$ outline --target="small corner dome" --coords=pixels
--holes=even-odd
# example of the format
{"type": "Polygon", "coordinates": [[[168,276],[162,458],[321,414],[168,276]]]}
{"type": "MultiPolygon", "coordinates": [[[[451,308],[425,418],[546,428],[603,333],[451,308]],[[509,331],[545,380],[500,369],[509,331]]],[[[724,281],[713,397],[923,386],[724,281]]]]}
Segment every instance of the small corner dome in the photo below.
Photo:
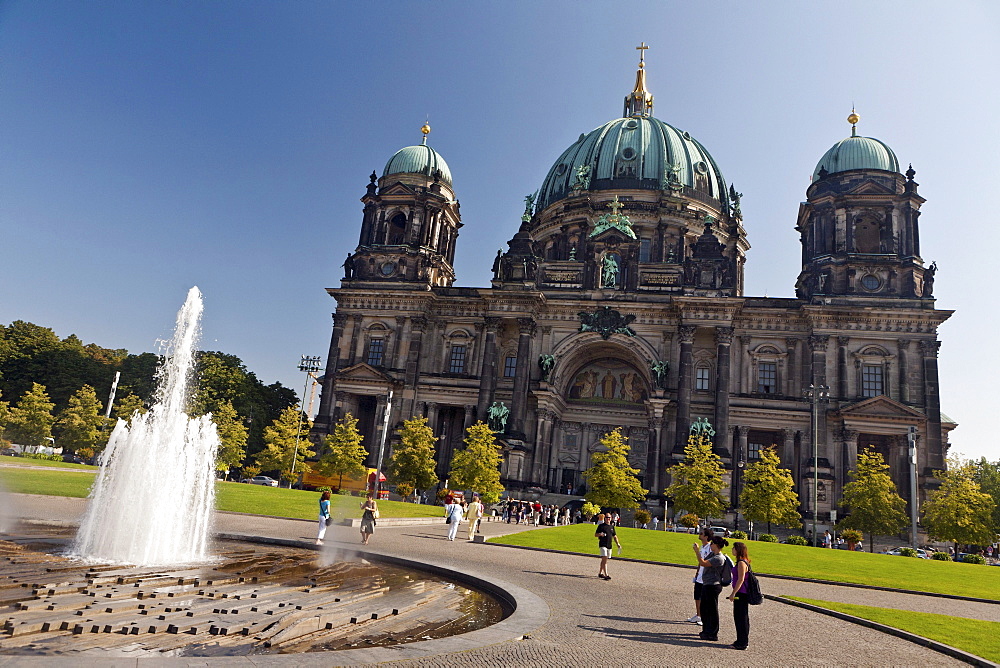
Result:
{"type": "Polygon", "coordinates": [[[383,177],[393,174],[421,174],[433,180],[435,171],[440,171],[440,180],[449,186],[453,184],[450,170],[444,159],[432,148],[424,144],[405,147],[396,152],[388,161],[383,172],[383,177]]]}
{"type": "Polygon", "coordinates": [[[897,158],[891,148],[883,142],[874,138],[858,136],[851,136],[836,143],[824,154],[817,164],[812,177],[813,183],[819,179],[821,170],[825,170],[829,174],[853,170],[870,169],[896,172],[900,172],[897,158]]]}

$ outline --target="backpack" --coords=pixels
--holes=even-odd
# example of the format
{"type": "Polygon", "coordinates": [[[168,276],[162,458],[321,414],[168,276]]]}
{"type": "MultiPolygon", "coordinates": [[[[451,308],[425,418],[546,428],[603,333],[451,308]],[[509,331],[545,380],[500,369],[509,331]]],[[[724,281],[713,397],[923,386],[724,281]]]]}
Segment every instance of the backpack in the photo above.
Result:
{"type": "Polygon", "coordinates": [[[744,582],[746,590],[747,601],[749,605],[760,605],[763,601],[763,597],[758,580],[747,563],[747,572],[745,576],[744,582]]]}
{"type": "Polygon", "coordinates": [[[732,569],[734,568],[734,564],[729,557],[724,555],[724,563],[721,568],[722,570],[720,574],[720,584],[723,586],[729,586],[732,582],[732,569]]]}

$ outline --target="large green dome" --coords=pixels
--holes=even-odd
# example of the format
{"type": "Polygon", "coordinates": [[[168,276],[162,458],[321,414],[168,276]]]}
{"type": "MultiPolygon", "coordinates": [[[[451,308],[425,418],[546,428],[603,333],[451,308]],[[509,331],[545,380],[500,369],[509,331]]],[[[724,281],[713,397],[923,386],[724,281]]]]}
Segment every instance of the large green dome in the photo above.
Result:
{"type": "Polygon", "coordinates": [[[433,178],[436,171],[440,171],[440,180],[450,186],[452,185],[452,178],[450,170],[446,162],[436,151],[425,144],[403,147],[391,157],[384,168],[383,177],[392,174],[412,173],[420,174],[433,178]]]}
{"type": "Polygon", "coordinates": [[[589,181],[585,190],[638,189],[662,190],[674,183],[689,187],[712,200],[726,202],[726,183],[714,160],[704,147],[689,134],[653,117],[637,115],[613,120],[580,137],[572,146],[565,150],[549,171],[540,189],[538,201],[540,210],[569,195],[577,184],[581,166],[589,181]]]}
{"type": "Polygon", "coordinates": [[[891,148],[883,142],[874,138],[858,136],[851,136],[836,143],[824,154],[817,164],[812,178],[813,182],[819,179],[822,170],[829,174],[861,169],[870,169],[899,172],[899,166],[897,158],[891,148]]]}

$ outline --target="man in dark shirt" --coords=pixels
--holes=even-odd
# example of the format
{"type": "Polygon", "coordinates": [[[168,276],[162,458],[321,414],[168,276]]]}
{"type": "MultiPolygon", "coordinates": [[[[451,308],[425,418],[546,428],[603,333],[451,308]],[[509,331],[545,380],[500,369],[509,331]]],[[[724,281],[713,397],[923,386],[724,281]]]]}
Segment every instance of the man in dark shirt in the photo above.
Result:
{"type": "Polygon", "coordinates": [[[614,527],[608,522],[605,514],[601,513],[597,518],[598,523],[595,534],[599,541],[599,547],[601,558],[600,568],[598,577],[609,581],[611,577],[607,572],[607,565],[608,561],[611,556],[612,544],[612,539],[617,546],[620,554],[621,550],[621,544],[617,535],[614,527]]]}
{"type": "Polygon", "coordinates": [[[699,637],[704,640],[717,641],[719,628],[718,597],[722,590],[724,582],[728,583],[723,571],[727,566],[726,559],[722,553],[723,548],[728,545],[728,541],[721,537],[715,536],[710,543],[710,555],[706,558],[702,557],[697,543],[693,544],[694,553],[699,565],[704,568],[702,576],[703,582],[700,612],[703,627],[699,637]]]}

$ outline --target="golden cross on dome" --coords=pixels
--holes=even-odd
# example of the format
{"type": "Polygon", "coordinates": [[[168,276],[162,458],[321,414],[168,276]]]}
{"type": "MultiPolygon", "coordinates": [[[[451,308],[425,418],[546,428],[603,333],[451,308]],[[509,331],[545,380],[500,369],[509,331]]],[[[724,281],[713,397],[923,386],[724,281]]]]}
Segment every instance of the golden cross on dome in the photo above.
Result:
{"type": "Polygon", "coordinates": [[[640,50],[640,61],[639,66],[640,68],[644,67],[644,51],[649,48],[643,41],[639,47],[635,47],[636,50],[640,50]]]}
{"type": "Polygon", "coordinates": [[[612,215],[616,220],[618,217],[618,213],[619,209],[623,206],[620,202],[616,193],[612,202],[609,202],[609,206],[612,210],[612,215]]]}

